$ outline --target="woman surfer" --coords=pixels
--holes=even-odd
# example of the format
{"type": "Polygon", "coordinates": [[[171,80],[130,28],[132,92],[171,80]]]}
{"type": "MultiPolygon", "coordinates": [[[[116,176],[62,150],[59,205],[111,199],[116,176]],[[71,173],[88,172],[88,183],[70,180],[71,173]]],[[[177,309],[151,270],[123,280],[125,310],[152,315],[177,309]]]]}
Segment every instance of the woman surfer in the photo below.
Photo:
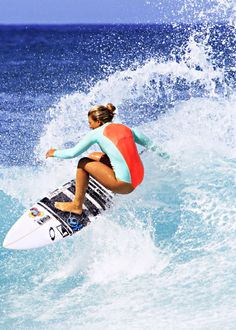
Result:
{"type": "Polygon", "coordinates": [[[124,194],[130,193],[142,182],[144,175],[144,169],[135,142],[145,147],[151,147],[153,144],[150,139],[141,133],[122,124],[112,122],[114,116],[115,106],[110,103],[105,106],[101,105],[94,106],[88,113],[88,119],[89,125],[92,130],[73,148],[60,150],[51,149],[47,152],[46,157],[69,158],[73,158],[79,155],[89,148],[93,144],[97,143],[103,152],[94,152],[89,155],[80,159],[77,167],[76,180],[76,191],[74,200],[71,202],[56,202],[55,207],[65,212],[70,212],[78,214],[82,214],[82,206],[84,201],[86,189],[88,185],[89,175],[93,177],[105,187],[115,193],[124,194]]]}

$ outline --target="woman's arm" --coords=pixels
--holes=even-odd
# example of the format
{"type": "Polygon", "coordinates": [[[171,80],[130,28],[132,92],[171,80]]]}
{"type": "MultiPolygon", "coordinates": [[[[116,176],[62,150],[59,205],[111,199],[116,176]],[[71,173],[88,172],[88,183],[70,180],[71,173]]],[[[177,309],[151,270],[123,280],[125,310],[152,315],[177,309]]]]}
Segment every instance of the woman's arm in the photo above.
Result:
{"type": "Polygon", "coordinates": [[[166,152],[162,151],[162,149],[158,146],[149,138],[138,130],[136,129],[132,129],[132,131],[134,138],[135,142],[153,151],[157,151],[159,155],[165,159],[169,159],[170,157],[166,152]]]}
{"type": "Polygon", "coordinates": [[[136,129],[131,129],[134,137],[135,142],[147,148],[151,148],[153,144],[152,140],[148,138],[148,137],[138,130],[136,129]]]}
{"type": "Polygon", "coordinates": [[[67,159],[73,158],[79,155],[89,148],[92,145],[97,142],[95,132],[93,131],[91,131],[76,145],[72,148],[66,149],[60,149],[58,150],[54,149],[50,149],[47,153],[45,158],[52,157],[67,159]]]}

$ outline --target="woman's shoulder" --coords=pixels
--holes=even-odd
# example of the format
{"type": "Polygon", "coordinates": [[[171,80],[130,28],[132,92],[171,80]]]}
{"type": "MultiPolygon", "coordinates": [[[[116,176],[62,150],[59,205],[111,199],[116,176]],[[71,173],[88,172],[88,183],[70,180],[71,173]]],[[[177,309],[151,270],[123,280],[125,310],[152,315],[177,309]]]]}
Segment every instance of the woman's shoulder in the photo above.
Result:
{"type": "Polygon", "coordinates": [[[127,136],[127,137],[131,135],[132,133],[132,129],[125,125],[120,123],[111,123],[105,127],[103,131],[103,135],[107,137],[111,137],[122,138],[127,136]]]}

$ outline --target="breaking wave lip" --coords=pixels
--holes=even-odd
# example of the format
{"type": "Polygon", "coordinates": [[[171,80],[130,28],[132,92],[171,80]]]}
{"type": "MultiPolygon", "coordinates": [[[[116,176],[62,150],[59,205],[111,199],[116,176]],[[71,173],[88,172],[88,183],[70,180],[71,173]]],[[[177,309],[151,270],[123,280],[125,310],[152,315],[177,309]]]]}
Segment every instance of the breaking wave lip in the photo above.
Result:
{"type": "MultiPolygon", "coordinates": [[[[194,83],[199,87],[204,89],[208,96],[213,97],[217,96],[216,88],[220,81],[224,89],[224,72],[220,68],[216,70],[210,63],[209,54],[209,49],[205,46],[196,42],[191,35],[186,51],[186,54],[180,62],[173,61],[161,62],[151,59],[143,65],[136,68],[135,70],[131,69],[116,72],[105,79],[98,82],[92,87],[88,93],[80,92],[65,96],[53,107],[49,109],[50,122],[46,124],[39,142],[35,150],[37,155],[42,155],[45,148],[49,147],[53,140],[60,146],[65,143],[64,136],[70,135],[72,141],[78,139],[78,131],[80,136],[86,132],[87,120],[87,113],[89,108],[96,103],[101,104],[111,101],[118,107],[121,120],[130,116],[128,108],[130,107],[134,117],[140,118],[140,106],[138,109],[138,104],[148,107],[149,104],[153,102],[154,112],[158,113],[157,102],[163,98],[176,99],[173,90],[180,80],[191,87],[194,83]],[[166,87],[163,91],[163,85],[166,87]]],[[[193,94],[195,88],[191,88],[193,94]]]]}

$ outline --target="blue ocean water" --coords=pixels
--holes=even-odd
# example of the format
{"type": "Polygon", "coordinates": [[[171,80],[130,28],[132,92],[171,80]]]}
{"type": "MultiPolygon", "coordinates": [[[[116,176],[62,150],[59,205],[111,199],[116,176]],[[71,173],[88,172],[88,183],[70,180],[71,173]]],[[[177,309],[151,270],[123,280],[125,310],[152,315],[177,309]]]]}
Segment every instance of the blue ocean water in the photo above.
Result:
{"type": "Polygon", "coordinates": [[[137,190],[128,196],[116,196],[114,207],[75,237],[43,249],[27,251],[12,251],[1,248],[0,295],[0,329],[71,329],[94,330],[106,328],[110,330],[177,329],[236,329],[236,300],[235,296],[236,256],[236,190],[235,186],[236,170],[236,115],[235,26],[226,23],[222,24],[174,25],[84,25],[62,26],[0,26],[0,169],[1,243],[9,229],[25,209],[48,192],[74,176],[77,160],[44,160],[45,152],[51,147],[65,147],[77,142],[88,130],[87,111],[93,104],[113,102],[118,108],[117,119],[131,126],[139,127],[171,155],[170,160],[163,160],[154,153],[144,153],[142,157],[145,168],[145,180],[137,190]]]}

